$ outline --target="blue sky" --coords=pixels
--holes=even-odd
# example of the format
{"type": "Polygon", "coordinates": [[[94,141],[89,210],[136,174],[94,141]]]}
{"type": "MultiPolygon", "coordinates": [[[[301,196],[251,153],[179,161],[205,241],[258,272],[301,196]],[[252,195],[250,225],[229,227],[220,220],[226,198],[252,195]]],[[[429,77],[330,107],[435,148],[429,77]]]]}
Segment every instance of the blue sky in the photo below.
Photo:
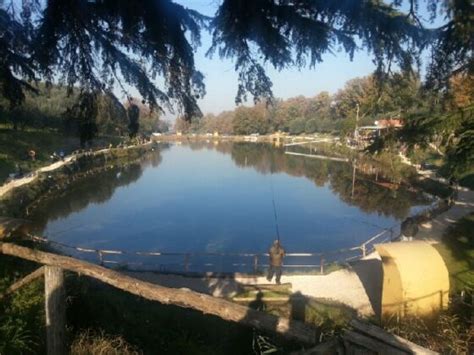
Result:
{"type": "MultiPolygon", "coordinates": [[[[358,51],[351,62],[346,52],[337,52],[333,54],[327,54],[323,56],[323,62],[319,63],[314,69],[304,68],[300,70],[294,68],[281,71],[274,70],[271,66],[267,66],[267,73],[272,81],[274,96],[281,98],[287,98],[300,95],[307,96],[313,96],[322,91],[333,93],[344,86],[345,82],[352,78],[368,75],[374,71],[375,67],[370,56],[364,51],[358,51]]],[[[218,113],[224,110],[230,110],[235,108],[235,97],[237,90],[237,75],[234,70],[234,63],[230,60],[222,60],[216,54],[212,59],[204,56],[211,43],[211,36],[206,32],[202,32],[202,45],[198,50],[195,57],[197,67],[205,76],[207,94],[199,103],[203,113],[218,113]]],[[[196,10],[205,15],[213,16],[219,4],[220,0],[174,0],[186,7],[196,10]]],[[[423,17],[428,18],[422,1],[420,8],[423,17]]]]}
{"type": "MultiPolygon", "coordinates": [[[[368,75],[375,69],[370,57],[365,52],[359,52],[355,56],[353,61],[344,53],[327,54],[323,56],[323,62],[318,64],[314,69],[289,69],[279,72],[270,66],[266,67],[268,75],[273,83],[273,92],[276,97],[287,98],[300,95],[313,96],[322,91],[328,91],[332,93],[343,87],[345,82],[353,77],[368,75]]],[[[203,113],[218,113],[224,110],[230,110],[235,108],[235,98],[238,84],[237,75],[234,69],[234,63],[230,60],[220,59],[218,55],[214,55],[212,59],[204,56],[211,43],[210,33],[202,32],[202,45],[198,50],[195,57],[197,68],[204,74],[207,94],[199,103],[203,113]]],[[[220,2],[216,0],[175,0],[176,2],[209,16],[213,16],[220,2]]]]}

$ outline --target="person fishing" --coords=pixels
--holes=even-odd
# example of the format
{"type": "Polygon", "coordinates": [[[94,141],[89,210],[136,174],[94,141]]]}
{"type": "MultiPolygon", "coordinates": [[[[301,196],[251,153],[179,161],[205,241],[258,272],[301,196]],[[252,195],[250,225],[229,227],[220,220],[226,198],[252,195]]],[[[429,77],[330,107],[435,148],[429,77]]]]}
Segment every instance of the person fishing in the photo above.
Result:
{"type": "Polygon", "coordinates": [[[269,267],[268,272],[267,279],[270,283],[272,280],[275,274],[276,283],[278,284],[282,283],[280,282],[282,271],[283,259],[285,255],[285,250],[281,245],[278,239],[274,241],[272,246],[269,251],[269,267]]]}

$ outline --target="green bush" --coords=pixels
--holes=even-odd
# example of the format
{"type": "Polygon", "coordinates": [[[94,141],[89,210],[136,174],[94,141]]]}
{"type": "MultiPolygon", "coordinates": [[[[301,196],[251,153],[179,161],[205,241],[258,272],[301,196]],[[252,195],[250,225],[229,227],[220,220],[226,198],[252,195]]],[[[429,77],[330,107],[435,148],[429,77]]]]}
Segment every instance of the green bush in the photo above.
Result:
{"type": "Polygon", "coordinates": [[[306,120],[303,118],[296,118],[290,122],[289,129],[290,129],[290,133],[296,135],[304,133],[305,131],[306,120]]]}

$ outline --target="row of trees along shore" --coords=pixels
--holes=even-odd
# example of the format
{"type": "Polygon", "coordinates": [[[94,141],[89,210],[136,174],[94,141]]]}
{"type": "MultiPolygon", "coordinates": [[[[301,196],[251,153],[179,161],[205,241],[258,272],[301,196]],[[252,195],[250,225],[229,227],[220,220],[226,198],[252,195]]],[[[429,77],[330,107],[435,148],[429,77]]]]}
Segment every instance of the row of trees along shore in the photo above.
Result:
{"type": "Polygon", "coordinates": [[[75,90],[69,93],[66,87],[57,85],[45,85],[45,83],[38,83],[38,93],[26,92],[24,100],[21,105],[8,108],[6,100],[0,97],[0,123],[11,127],[15,130],[21,130],[29,128],[44,129],[55,129],[68,135],[79,136],[83,143],[91,140],[98,134],[103,136],[111,135],[118,136],[142,134],[149,134],[153,132],[163,132],[168,130],[169,126],[168,122],[160,118],[161,114],[158,110],[153,110],[136,98],[130,98],[121,104],[114,96],[106,94],[98,94],[93,109],[95,115],[93,120],[86,117],[78,120],[77,109],[77,102],[79,91],[75,90]],[[138,121],[133,119],[134,106],[139,112],[138,121]]]}
{"type": "Polygon", "coordinates": [[[345,87],[332,95],[327,92],[322,92],[311,98],[300,96],[283,100],[277,98],[271,106],[261,102],[251,107],[241,106],[232,111],[225,111],[217,115],[207,114],[201,118],[194,118],[190,121],[183,118],[177,118],[174,130],[186,133],[212,133],[244,135],[256,133],[263,134],[279,131],[297,134],[321,132],[334,133],[344,136],[352,134],[357,124],[362,125],[372,125],[376,119],[399,118],[405,123],[404,128],[376,141],[369,149],[375,152],[404,145],[409,148],[435,146],[440,147],[447,156],[449,174],[461,175],[470,170],[474,163],[473,139],[474,109],[474,76],[465,74],[452,75],[447,90],[440,92],[431,90],[422,84],[419,75],[409,72],[398,72],[390,75],[381,83],[374,74],[366,77],[352,79],[346,83],[345,87]]]}
{"type": "Polygon", "coordinates": [[[193,118],[190,122],[181,117],[176,121],[175,130],[187,133],[211,133],[215,131],[225,134],[250,134],[255,133],[264,134],[277,131],[281,131],[296,134],[322,132],[347,134],[353,131],[356,125],[357,107],[359,105],[360,124],[373,124],[374,119],[381,118],[405,117],[410,113],[418,109],[423,102],[423,95],[418,75],[411,73],[394,73],[383,84],[378,83],[374,75],[349,80],[342,89],[332,95],[324,90],[313,97],[298,96],[284,100],[278,98],[271,104],[260,102],[251,107],[241,106],[232,111],[225,111],[217,115],[207,114],[202,118],[193,118]]]}

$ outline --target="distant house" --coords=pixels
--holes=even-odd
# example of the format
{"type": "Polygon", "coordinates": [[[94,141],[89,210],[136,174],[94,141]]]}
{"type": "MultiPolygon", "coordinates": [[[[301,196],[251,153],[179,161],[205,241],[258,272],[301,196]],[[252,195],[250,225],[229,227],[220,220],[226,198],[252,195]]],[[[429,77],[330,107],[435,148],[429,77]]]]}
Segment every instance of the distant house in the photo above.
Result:
{"type": "Polygon", "coordinates": [[[403,127],[403,121],[400,119],[381,119],[374,122],[375,126],[381,129],[386,128],[399,128],[403,127]]]}
{"type": "Polygon", "coordinates": [[[178,136],[182,136],[182,131],[177,131],[176,135],[178,136]]]}
{"type": "Polygon", "coordinates": [[[357,128],[354,134],[354,138],[358,143],[363,145],[367,145],[373,142],[375,138],[383,135],[391,129],[397,129],[403,127],[403,121],[400,119],[382,119],[375,121],[373,126],[362,126],[357,128]]]}

